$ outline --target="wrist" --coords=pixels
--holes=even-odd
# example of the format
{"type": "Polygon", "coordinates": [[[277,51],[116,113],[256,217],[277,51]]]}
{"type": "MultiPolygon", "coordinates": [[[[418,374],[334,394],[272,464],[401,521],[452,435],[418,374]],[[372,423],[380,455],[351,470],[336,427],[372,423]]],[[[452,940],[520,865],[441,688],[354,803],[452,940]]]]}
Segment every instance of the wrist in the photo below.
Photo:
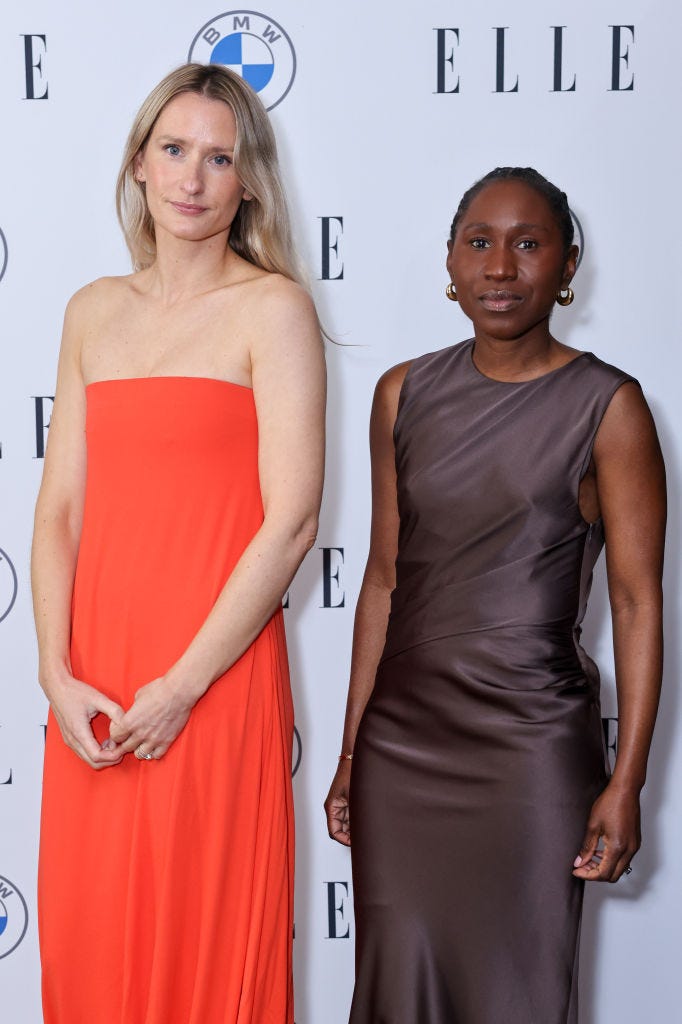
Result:
{"type": "Polygon", "coordinates": [[[171,667],[163,677],[164,683],[178,703],[190,710],[209,688],[210,683],[203,684],[199,679],[198,673],[189,672],[179,663],[171,667]]]}
{"type": "Polygon", "coordinates": [[[645,779],[622,776],[618,774],[614,771],[607,788],[612,792],[621,794],[627,797],[632,797],[638,799],[644,784],[645,779]]]}
{"type": "Polygon", "coordinates": [[[69,684],[73,679],[70,665],[63,659],[56,659],[53,661],[47,661],[41,660],[38,669],[38,682],[48,699],[51,700],[51,695],[54,690],[69,684]]]}

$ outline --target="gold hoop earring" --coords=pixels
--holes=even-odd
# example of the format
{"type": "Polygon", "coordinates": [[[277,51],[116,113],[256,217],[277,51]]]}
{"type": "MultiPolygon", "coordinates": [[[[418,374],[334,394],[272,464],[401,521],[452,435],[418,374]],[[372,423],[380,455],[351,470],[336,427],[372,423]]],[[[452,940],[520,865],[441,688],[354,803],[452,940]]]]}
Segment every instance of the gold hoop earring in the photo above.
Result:
{"type": "Polygon", "coordinates": [[[562,306],[568,306],[574,301],[574,292],[569,286],[565,289],[561,289],[557,294],[556,299],[557,303],[562,306]],[[563,294],[564,290],[566,294],[563,294]]]}
{"type": "Polygon", "coordinates": [[[446,288],[446,295],[449,300],[456,302],[458,301],[458,299],[454,284],[453,282],[449,282],[446,288]]]}

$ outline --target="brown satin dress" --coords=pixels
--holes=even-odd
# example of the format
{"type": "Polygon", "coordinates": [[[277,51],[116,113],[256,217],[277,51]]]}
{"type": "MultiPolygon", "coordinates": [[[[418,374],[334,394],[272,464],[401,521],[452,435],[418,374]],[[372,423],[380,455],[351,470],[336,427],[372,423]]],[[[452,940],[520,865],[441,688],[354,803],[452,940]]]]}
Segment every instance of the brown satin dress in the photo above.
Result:
{"type": "Polygon", "coordinates": [[[533,381],[505,384],[482,376],[472,361],[472,341],[415,359],[404,381],[394,430],[400,519],[399,549],[386,644],[356,742],[350,796],[356,929],[356,981],[350,1024],[577,1024],[576,966],[583,886],[571,873],[592,803],[606,782],[597,668],[578,644],[594,564],[604,542],[600,523],[587,525],[578,508],[579,483],[589,464],[595,434],[613,393],[631,377],[588,353],[533,381]]]}

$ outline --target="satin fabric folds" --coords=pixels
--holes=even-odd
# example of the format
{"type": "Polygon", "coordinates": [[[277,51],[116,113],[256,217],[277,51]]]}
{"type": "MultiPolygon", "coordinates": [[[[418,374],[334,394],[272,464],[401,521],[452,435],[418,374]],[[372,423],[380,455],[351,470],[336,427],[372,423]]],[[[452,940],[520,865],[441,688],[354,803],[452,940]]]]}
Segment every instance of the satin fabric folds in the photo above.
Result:
{"type": "Polygon", "coordinates": [[[587,353],[535,381],[504,384],[481,375],[472,359],[472,341],[414,360],[402,388],[395,430],[400,526],[397,576],[385,646],[373,692],[360,725],[353,764],[350,807],[357,942],[357,975],[351,1024],[577,1024],[576,967],[583,886],[571,873],[591,804],[606,782],[597,670],[578,642],[594,564],[603,543],[601,524],[586,524],[578,508],[579,483],[589,464],[596,431],[614,392],[630,377],[587,353]]]}
{"type": "MultiPolygon", "coordinates": [[[[45,1024],[293,1024],[291,949],[293,918],[293,811],[291,785],[292,708],[282,616],[279,610],[244,654],[197,702],[186,726],[162,759],[146,762],[128,754],[121,764],[95,773],[67,748],[51,715],[47,731],[39,877],[39,915],[45,1024]]],[[[87,481],[84,518],[74,590],[71,655],[74,672],[127,709],[139,687],[163,675],[184,651],[204,621],[239,558],[264,519],[258,475],[258,428],[252,390],[208,378],[161,377],[97,382],[87,388],[87,481]]],[[[100,740],[107,735],[109,721],[100,716],[93,725],[100,740]]]]}

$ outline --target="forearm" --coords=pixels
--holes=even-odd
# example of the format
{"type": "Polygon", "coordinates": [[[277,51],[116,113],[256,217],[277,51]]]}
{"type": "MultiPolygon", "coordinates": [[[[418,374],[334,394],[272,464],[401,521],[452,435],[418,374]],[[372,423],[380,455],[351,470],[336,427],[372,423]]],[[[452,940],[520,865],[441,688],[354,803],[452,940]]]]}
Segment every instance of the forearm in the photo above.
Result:
{"type": "Polygon", "coordinates": [[[31,572],[33,604],[39,652],[39,681],[49,699],[51,681],[70,671],[71,604],[81,525],[65,511],[52,515],[41,507],[40,501],[37,508],[31,559],[31,572]]]}
{"type": "Polygon", "coordinates": [[[316,519],[312,514],[289,526],[265,521],[243,553],[203,624],[184,653],[166,673],[166,680],[192,704],[202,696],[214,681],[226,672],[253,642],[279,606],[303,558],[314,542],[316,527],[316,519]]]}
{"type": "Polygon", "coordinates": [[[611,785],[638,792],[645,783],[647,762],[658,706],[661,684],[663,651],[661,601],[660,596],[656,595],[648,600],[626,604],[613,611],[613,627],[619,726],[617,758],[611,785]]]}
{"type": "Polygon", "coordinates": [[[384,582],[366,575],[358,599],[354,627],[350,680],[341,751],[351,753],[354,748],[356,733],[365,708],[373,689],[377,667],[383,650],[390,608],[391,587],[384,582]]]}

